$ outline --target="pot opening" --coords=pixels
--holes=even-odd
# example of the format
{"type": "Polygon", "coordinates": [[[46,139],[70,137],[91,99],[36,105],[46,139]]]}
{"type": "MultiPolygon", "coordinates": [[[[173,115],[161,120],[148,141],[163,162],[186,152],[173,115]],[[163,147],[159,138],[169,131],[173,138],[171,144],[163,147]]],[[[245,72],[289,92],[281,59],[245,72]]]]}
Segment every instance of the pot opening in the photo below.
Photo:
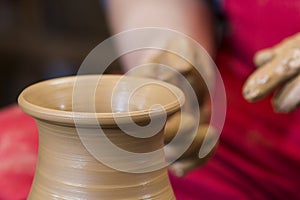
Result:
{"type": "Polygon", "coordinates": [[[41,82],[33,85],[25,89],[19,97],[19,103],[23,110],[34,117],[36,113],[46,113],[55,115],[62,114],[65,118],[68,113],[74,118],[74,113],[80,113],[84,115],[96,114],[98,118],[102,116],[107,118],[114,114],[114,118],[119,114],[127,114],[131,116],[136,114],[149,113],[149,109],[154,112],[159,104],[167,113],[172,110],[177,110],[183,103],[184,99],[184,95],[177,87],[163,82],[150,79],[113,75],[104,75],[99,79],[100,76],[92,75],[84,75],[86,76],[69,77],[59,78],[41,82]]]}

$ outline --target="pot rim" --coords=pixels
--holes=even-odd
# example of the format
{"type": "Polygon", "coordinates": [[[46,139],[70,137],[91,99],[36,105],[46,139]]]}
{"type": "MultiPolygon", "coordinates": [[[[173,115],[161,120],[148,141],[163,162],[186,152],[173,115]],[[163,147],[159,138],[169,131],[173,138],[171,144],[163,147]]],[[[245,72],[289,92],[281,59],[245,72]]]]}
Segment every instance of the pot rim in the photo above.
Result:
{"type": "Polygon", "coordinates": [[[116,119],[118,123],[132,123],[132,120],[137,123],[140,122],[148,122],[151,118],[160,117],[164,113],[170,115],[177,111],[184,104],[185,100],[183,92],[177,87],[171,84],[161,81],[153,79],[137,77],[126,76],[126,78],[131,79],[138,79],[145,82],[151,80],[151,82],[155,83],[171,88],[173,93],[176,94],[177,98],[169,103],[162,105],[165,110],[154,110],[144,109],[136,111],[124,112],[117,113],[109,112],[78,112],[61,110],[53,108],[48,108],[44,106],[37,105],[29,101],[29,100],[25,97],[37,87],[52,85],[66,84],[75,83],[76,78],[80,77],[87,78],[95,78],[101,76],[107,78],[115,78],[113,79],[124,77],[123,75],[98,74],[100,75],[82,75],[63,77],[51,79],[39,82],[29,86],[22,91],[18,98],[18,103],[21,109],[26,113],[36,119],[62,124],[92,126],[96,126],[100,125],[109,126],[116,125],[116,119]]]}

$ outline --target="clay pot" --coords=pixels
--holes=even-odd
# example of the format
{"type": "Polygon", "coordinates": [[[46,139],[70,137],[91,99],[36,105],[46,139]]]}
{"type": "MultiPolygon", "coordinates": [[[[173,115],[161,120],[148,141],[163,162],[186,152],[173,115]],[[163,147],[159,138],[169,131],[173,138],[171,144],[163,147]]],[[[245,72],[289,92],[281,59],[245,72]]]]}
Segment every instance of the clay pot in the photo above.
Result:
{"type": "Polygon", "coordinates": [[[158,128],[158,133],[150,133],[146,131],[136,131],[134,124],[142,129],[153,122],[163,121],[165,114],[170,115],[176,112],[184,102],[184,95],[179,89],[169,84],[154,80],[132,77],[125,77],[114,75],[103,75],[99,81],[99,76],[92,75],[60,78],[37,83],[25,89],[20,95],[18,101],[23,111],[35,118],[39,131],[39,148],[38,161],[33,184],[28,199],[90,199],[106,199],[110,200],[119,199],[175,199],[168,177],[163,150],[163,126],[158,128]],[[112,147],[118,147],[130,154],[115,154],[112,147]],[[136,137],[128,135],[129,131],[142,137],[136,137]],[[107,139],[111,142],[112,146],[101,142],[107,139]],[[164,111],[157,108],[155,104],[160,104],[164,111]],[[158,152],[148,157],[146,153],[158,152]],[[101,129],[104,134],[98,134],[101,129]],[[75,98],[76,91],[80,91],[75,98]],[[93,94],[92,99],[87,96],[93,94]]]}

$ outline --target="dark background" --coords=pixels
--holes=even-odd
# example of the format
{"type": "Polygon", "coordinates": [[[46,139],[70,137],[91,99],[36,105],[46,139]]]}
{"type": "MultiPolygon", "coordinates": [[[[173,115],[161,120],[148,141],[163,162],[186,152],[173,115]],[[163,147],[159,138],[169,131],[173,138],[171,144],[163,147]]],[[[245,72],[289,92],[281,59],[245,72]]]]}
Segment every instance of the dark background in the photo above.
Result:
{"type": "MultiPolygon", "coordinates": [[[[15,103],[18,95],[26,86],[38,81],[51,78],[76,74],[81,63],[87,54],[97,45],[108,37],[109,33],[105,17],[105,8],[99,2],[99,0],[90,0],[86,1],[80,0],[65,0],[61,1],[45,0],[0,0],[0,108],[15,103]]],[[[118,70],[118,67],[113,65],[110,70],[118,70]]]]}

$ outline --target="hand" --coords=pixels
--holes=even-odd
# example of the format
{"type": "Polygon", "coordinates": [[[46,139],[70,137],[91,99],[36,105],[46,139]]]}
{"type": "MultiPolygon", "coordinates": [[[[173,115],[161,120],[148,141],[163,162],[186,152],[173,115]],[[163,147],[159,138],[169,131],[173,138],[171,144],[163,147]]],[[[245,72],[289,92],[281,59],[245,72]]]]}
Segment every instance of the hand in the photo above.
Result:
{"type": "MultiPolygon", "coordinates": [[[[205,136],[211,137],[215,134],[212,129],[208,129],[209,113],[210,113],[208,104],[207,95],[208,94],[206,85],[202,77],[196,69],[190,63],[183,59],[184,58],[200,63],[204,70],[210,66],[205,66],[209,61],[205,60],[205,56],[199,54],[202,52],[197,52],[193,46],[185,40],[175,39],[168,43],[167,48],[169,51],[180,52],[180,54],[183,58],[171,52],[163,51],[151,58],[149,63],[155,63],[139,70],[133,70],[128,74],[139,76],[154,78],[171,83],[181,88],[184,93],[186,91],[180,75],[183,75],[192,87],[197,97],[198,104],[196,105],[185,104],[184,107],[186,112],[181,113],[181,112],[176,113],[170,117],[166,124],[165,131],[165,144],[169,143],[174,137],[178,131],[179,125],[182,119],[182,124],[184,124],[183,131],[187,135],[184,137],[189,137],[191,131],[190,127],[199,123],[199,127],[191,145],[185,153],[174,163],[169,168],[176,176],[182,176],[195,168],[204,164],[213,154],[213,150],[205,157],[201,159],[198,158],[199,151],[205,136]],[[200,122],[195,120],[189,113],[191,112],[195,112],[195,106],[198,106],[201,110],[200,122]],[[175,69],[180,73],[175,73],[171,70],[166,69],[161,65],[165,65],[175,69]]],[[[172,158],[176,148],[181,145],[178,141],[176,144],[167,145],[166,154],[167,159],[172,158]]],[[[209,75],[209,69],[203,73],[209,75]]]]}
{"type": "Polygon", "coordinates": [[[287,38],[277,45],[273,47],[257,52],[254,58],[254,62],[258,69],[252,74],[250,76],[246,82],[243,89],[243,94],[245,99],[251,102],[259,100],[270,94],[272,92],[277,88],[283,86],[279,91],[277,91],[272,101],[275,111],[280,112],[290,112],[296,109],[300,103],[300,33],[287,38]]]}
{"type": "Polygon", "coordinates": [[[178,160],[169,166],[169,170],[175,175],[179,177],[183,176],[194,169],[199,167],[203,165],[213,156],[216,145],[214,147],[204,158],[199,159],[198,154],[199,150],[203,143],[205,137],[209,137],[208,138],[211,142],[216,135],[215,130],[210,127],[207,123],[200,123],[197,131],[196,132],[195,137],[191,132],[194,124],[197,123],[192,116],[187,113],[182,113],[178,112],[173,115],[170,118],[167,122],[165,129],[165,143],[168,144],[174,138],[178,131],[180,122],[182,122],[184,125],[181,130],[182,135],[181,135],[179,140],[171,145],[167,145],[165,151],[166,149],[166,159],[169,160],[177,156],[177,152],[176,149],[181,145],[184,140],[192,139],[188,137],[194,137],[190,146],[178,160]]]}

